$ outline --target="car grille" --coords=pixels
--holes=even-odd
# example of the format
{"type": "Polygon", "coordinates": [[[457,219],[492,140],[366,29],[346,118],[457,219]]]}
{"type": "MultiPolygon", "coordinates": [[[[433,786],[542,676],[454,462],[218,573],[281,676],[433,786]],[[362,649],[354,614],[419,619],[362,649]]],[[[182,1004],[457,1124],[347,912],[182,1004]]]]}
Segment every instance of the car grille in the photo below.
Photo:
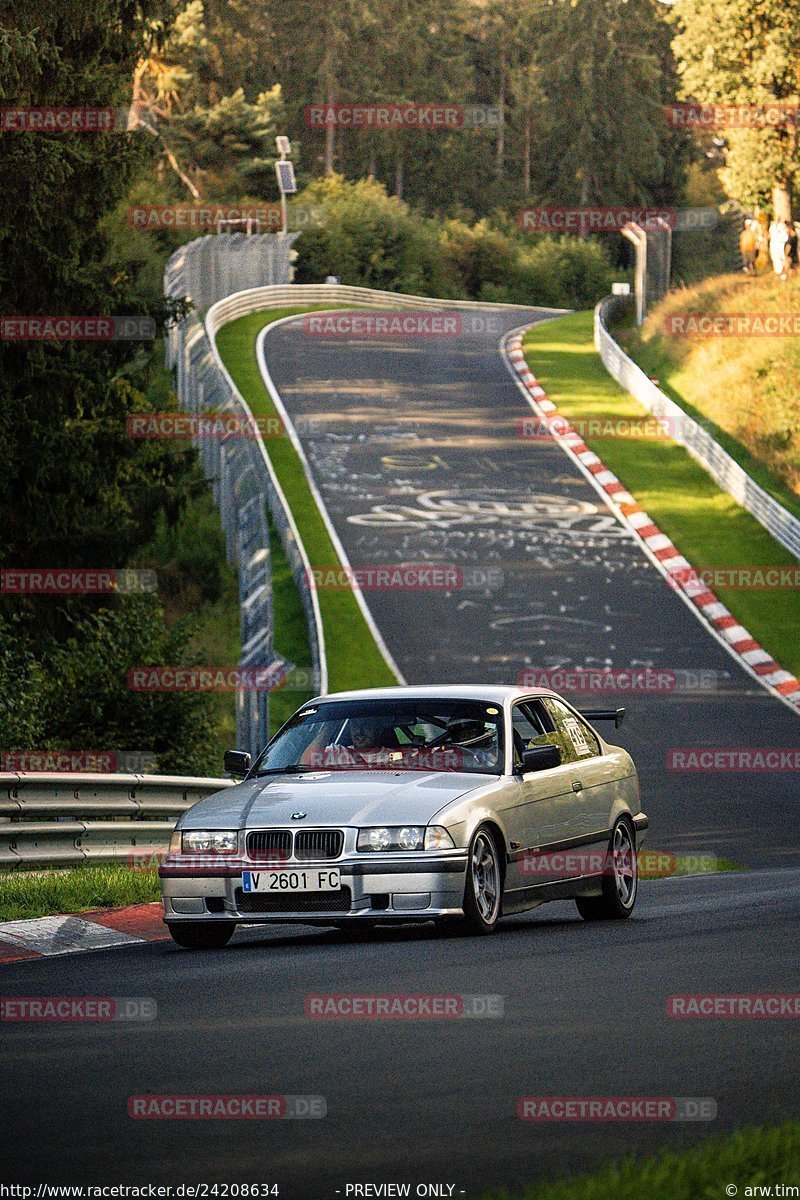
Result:
{"type": "Polygon", "coordinates": [[[252,860],[261,862],[270,861],[283,862],[291,856],[294,835],[294,854],[297,860],[305,861],[335,859],[341,854],[344,841],[343,830],[305,830],[296,832],[289,830],[267,830],[250,832],[247,836],[247,853],[252,860]]]}
{"type": "Polygon", "coordinates": [[[295,836],[295,857],[299,860],[332,859],[337,857],[341,854],[343,843],[343,833],[339,830],[314,830],[312,831],[298,831],[295,836]]]}
{"type": "Polygon", "coordinates": [[[247,850],[249,857],[257,861],[273,861],[282,862],[290,857],[292,842],[292,832],[288,830],[266,830],[249,833],[247,837],[247,850]]]}
{"type": "Polygon", "coordinates": [[[240,887],[235,890],[236,910],[241,913],[295,913],[299,914],[312,913],[345,912],[350,911],[352,902],[350,889],[344,886],[340,891],[293,893],[245,893],[240,887]]]}

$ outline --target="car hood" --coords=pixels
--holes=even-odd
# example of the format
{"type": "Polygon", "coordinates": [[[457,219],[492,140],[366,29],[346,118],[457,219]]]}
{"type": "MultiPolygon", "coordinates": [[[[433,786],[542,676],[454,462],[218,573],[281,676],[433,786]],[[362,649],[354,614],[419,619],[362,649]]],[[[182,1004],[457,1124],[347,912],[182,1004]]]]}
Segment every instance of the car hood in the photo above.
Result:
{"type": "Polygon", "coordinates": [[[255,828],[298,825],[292,818],[293,813],[305,812],[304,826],[363,826],[387,824],[426,824],[444,806],[471,790],[496,783],[495,776],[458,773],[352,771],[351,770],[255,778],[202,799],[184,814],[177,827],[193,829],[255,828]]]}

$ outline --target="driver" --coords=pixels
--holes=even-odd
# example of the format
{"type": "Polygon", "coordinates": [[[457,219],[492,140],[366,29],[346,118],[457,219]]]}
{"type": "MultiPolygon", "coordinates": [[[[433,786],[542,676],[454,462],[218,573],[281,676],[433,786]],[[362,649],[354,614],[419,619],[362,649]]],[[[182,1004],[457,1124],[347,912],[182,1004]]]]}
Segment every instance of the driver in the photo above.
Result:
{"type": "Polygon", "coordinates": [[[312,743],[303,754],[303,761],[322,760],[318,765],[329,766],[346,765],[375,765],[381,762],[388,762],[397,747],[397,739],[393,729],[382,729],[368,718],[349,718],[345,738],[336,744],[330,743],[324,746],[312,743]]]}
{"type": "Polygon", "coordinates": [[[471,757],[465,760],[465,765],[470,761],[482,766],[495,766],[497,759],[497,748],[494,727],[486,726],[482,721],[466,719],[456,721],[450,724],[445,734],[444,745],[471,757]]]}

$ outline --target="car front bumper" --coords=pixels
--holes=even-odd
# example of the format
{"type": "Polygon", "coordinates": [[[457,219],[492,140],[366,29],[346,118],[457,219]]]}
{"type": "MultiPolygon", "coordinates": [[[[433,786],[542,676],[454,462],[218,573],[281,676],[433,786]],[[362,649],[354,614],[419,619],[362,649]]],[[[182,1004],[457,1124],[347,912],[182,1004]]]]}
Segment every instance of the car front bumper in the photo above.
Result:
{"type": "Polygon", "coordinates": [[[342,891],[319,893],[243,893],[241,872],[277,869],[258,862],[242,859],[196,868],[182,864],[180,855],[169,856],[159,868],[164,906],[164,919],[168,922],[216,921],[254,924],[279,923],[333,924],[366,921],[404,922],[462,915],[467,858],[466,850],[423,855],[347,856],[334,860],[281,863],[280,871],[339,869],[341,875],[342,891]]]}

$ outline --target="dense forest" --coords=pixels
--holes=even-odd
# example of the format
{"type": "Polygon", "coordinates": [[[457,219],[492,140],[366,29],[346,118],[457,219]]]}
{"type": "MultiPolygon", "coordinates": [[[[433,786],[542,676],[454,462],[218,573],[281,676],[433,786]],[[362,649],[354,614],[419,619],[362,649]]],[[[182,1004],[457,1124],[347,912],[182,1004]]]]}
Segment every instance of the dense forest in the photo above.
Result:
{"type": "MultiPolygon", "coordinates": [[[[316,214],[296,243],[298,281],[338,274],[345,282],[449,296],[586,307],[606,292],[627,261],[619,235],[576,236],[520,230],[519,208],[538,205],[714,205],[746,209],[790,206],[800,177],[797,121],[765,128],[688,128],[667,118],[669,106],[680,99],[718,105],[797,104],[800,91],[800,0],[473,0],[387,0],[379,7],[365,0],[33,0],[23,5],[0,2],[0,107],[105,105],[127,109],[129,132],[18,133],[5,126],[0,141],[4,201],[0,223],[0,292],[3,314],[142,314],[164,327],[163,266],[170,251],[198,229],[136,228],[129,217],[134,206],[271,204],[277,200],[275,135],[289,135],[300,189],[296,209],[316,214]],[[331,116],[378,104],[393,115],[434,106],[457,115],[435,128],[401,119],[354,125],[331,116]]],[[[127,414],[174,406],[159,342],[0,342],[0,433],[6,453],[0,488],[3,567],[125,567],[177,528],[182,512],[205,486],[186,444],[134,441],[124,434],[127,414]]],[[[205,696],[131,696],[124,673],[133,662],[178,662],[190,654],[191,623],[169,618],[158,595],[51,597],[1,595],[0,600],[0,748],[96,745],[154,750],[163,769],[208,770],[212,714],[205,696]]],[[[214,569],[196,566],[207,599],[215,599],[214,569]]],[[[704,251],[698,257],[708,271],[716,260],[704,251]]]]}

